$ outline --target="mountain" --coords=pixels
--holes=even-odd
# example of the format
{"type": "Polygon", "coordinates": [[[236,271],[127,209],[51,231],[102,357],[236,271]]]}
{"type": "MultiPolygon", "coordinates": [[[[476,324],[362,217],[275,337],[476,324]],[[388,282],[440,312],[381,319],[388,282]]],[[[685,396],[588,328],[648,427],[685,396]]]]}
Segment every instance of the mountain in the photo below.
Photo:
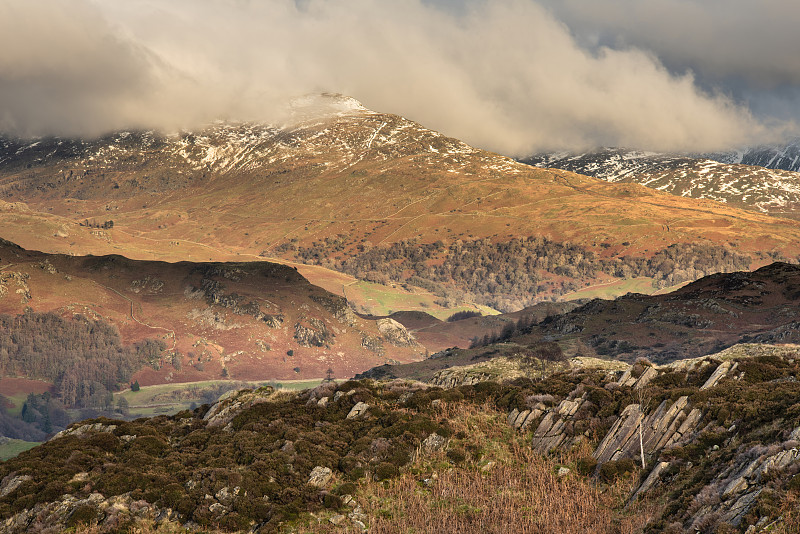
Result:
{"type": "MultiPolygon", "coordinates": [[[[384,284],[407,285],[407,296],[421,288],[437,295],[446,306],[469,300],[510,311],[594,285],[619,286],[633,273],[659,285],[670,284],[663,275],[630,263],[652,258],[676,244],[706,247],[718,258],[741,254],[749,264],[761,265],[770,256],[794,257],[800,250],[800,224],[704,200],[680,198],[633,184],[612,184],[566,171],[538,169],[464,144],[398,116],[370,111],[342,96],[324,96],[329,112],[311,114],[284,126],[220,122],[202,131],[165,135],[148,132],[123,132],[92,140],[42,139],[32,141],[4,140],[0,158],[0,215],[4,236],[28,248],[73,254],[117,254],[136,259],[207,261],[211,258],[260,257],[317,264],[384,284]],[[509,262],[507,268],[528,277],[519,280],[473,263],[490,257],[509,262]],[[381,271],[393,266],[379,257],[401,253],[408,267],[397,273],[381,271]],[[415,259],[423,244],[437,246],[421,262],[415,259]],[[625,263],[628,267],[600,266],[600,260],[625,263]],[[530,256],[514,256],[524,247],[530,256]],[[535,238],[522,248],[520,239],[535,238]]],[[[694,278],[717,271],[743,269],[739,260],[700,265],[688,260],[681,265],[694,278]]]]}
{"type": "MultiPolygon", "coordinates": [[[[6,241],[0,242],[0,313],[14,317],[26,313],[51,313],[70,320],[74,316],[110,325],[127,345],[156,339],[162,347],[148,364],[134,370],[130,380],[136,379],[141,385],[186,382],[224,378],[242,380],[282,380],[322,378],[330,368],[336,376],[346,377],[388,360],[407,361],[420,358],[425,352],[396,321],[363,319],[352,312],[344,299],[311,284],[292,267],[266,262],[166,262],[131,260],[118,255],[84,256],[53,255],[22,249],[6,241]]],[[[3,361],[4,374],[9,374],[9,365],[3,361]]],[[[53,377],[26,375],[30,378],[49,379],[53,377]]]]}
{"type": "Polygon", "coordinates": [[[678,196],[713,200],[741,208],[754,210],[782,217],[795,217],[800,205],[800,173],[795,169],[767,168],[759,163],[757,158],[727,156],[723,154],[694,157],[609,148],[576,154],[560,152],[535,155],[520,161],[539,167],[550,167],[562,169],[616,183],[635,183],[678,196]]]}
{"type": "Polygon", "coordinates": [[[739,150],[706,154],[704,157],[725,163],[759,166],[771,169],[779,169],[796,172],[800,171],[800,138],[794,138],[783,144],[766,145],[744,148],[739,150]]]}

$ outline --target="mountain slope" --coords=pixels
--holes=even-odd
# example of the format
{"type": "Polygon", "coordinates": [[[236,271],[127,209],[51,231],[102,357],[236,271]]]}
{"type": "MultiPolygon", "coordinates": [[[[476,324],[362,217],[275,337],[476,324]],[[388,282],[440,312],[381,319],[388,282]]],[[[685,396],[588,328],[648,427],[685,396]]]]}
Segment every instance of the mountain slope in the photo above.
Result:
{"type": "Polygon", "coordinates": [[[800,138],[795,138],[783,144],[767,145],[746,148],[734,151],[705,154],[704,157],[725,163],[750,165],[759,166],[771,169],[779,169],[796,172],[800,171],[800,138]]]}
{"type": "Polygon", "coordinates": [[[159,364],[133,375],[143,384],[185,382],[224,377],[249,380],[321,378],[330,367],[337,376],[348,376],[389,359],[408,360],[419,358],[425,350],[412,341],[401,339],[397,324],[362,319],[351,312],[345,300],[309,283],[294,268],[266,262],[213,263],[171,263],[130,260],[121,256],[81,257],[47,254],[23,250],[7,242],[0,242],[0,313],[15,315],[25,311],[54,312],[67,318],[77,314],[93,319],[102,319],[117,327],[125,343],[155,338],[163,341],[167,351],[159,364]]]}
{"type": "Polygon", "coordinates": [[[621,360],[632,362],[641,357],[661,364],[709,355],[739,343],[760,343],[767,344],[800,343],[800,323],[796,312],[800,303],[800,266],[775,263],[754,271],[710,275],[670,293],[655,295],[629,294],[613,300],[595,299],[565,313],[550,315],[537,323],[515,323],[506,318],[503,330],[494,330],[495,336],[486,338],[474,348],[446,349],[422,361],[398,365],[385,365],[370,370],[358,376],[366,378],[397,378],[430,381],[436,375],[452,368],[493,361],[539,354],[544,350],[559,357],[621,360]]]}
{"type": "Polygon", "coordinates": [[[600,149],[581,154],[559,153],[542,154],[525,158],[523,162],[539,167],[552,167],[566,170],[616,183],[636,183],[677,196],[713,200],[741,208],[751,209],[777,216],[795,217],[800,207],[800,173],[779,169],[765,168],[750,160],[734,161],[721,157],[721,161],[715,161],[713,157],[703,158],[615,149],[600,149]]]}
{"type": "MultiPolygon", "coordinates": [[[[0,195],[6,203],[0,219],[13,239],[27,247],[56,252],[82,254],[111,249],[132,258],[190,259],[206,261],[216,253],[274,256],[294,261],[296,251],[322,244],[318,257],[305,260],[328,266],[369,249],[379,250],[402,241],[458,246],[458,242],[506,243],[515,238],[534,236],[600,259],[650,258],[676,243],[706,244],[713,247],[733,247],[759,265],[767,253],[792,257],[800,251],[800,224],[709,201],[676,197],[634,184],[612,184],[564,171],[537,169],[491,153],[475,149],[397,116],[369,111],[342,97],[325,97],[332,100],[334,112],[281,127],[247,124],[215,124],[204,131],[163,136],[150,133],[119,133],[96,140],[43,139],[33,142],[5,140],[0,171],[0,195]]],[[[595,283],[614,282],[616,275],[578,276],[566,290],[561,282],[575,273],[566,268],[536,299],[545,299],[595,283]]],[[[478,280],[487,289],[495,281],[478,280]]]]}

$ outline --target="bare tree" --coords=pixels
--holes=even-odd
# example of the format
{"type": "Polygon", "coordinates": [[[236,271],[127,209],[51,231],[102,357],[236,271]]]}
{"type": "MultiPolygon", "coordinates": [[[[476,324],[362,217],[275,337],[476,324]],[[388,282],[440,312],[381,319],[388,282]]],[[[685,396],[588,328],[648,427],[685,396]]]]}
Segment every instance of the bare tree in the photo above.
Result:
{"type": "Polygon", "coordinates": [[[638,402],[641,414],[638,431],[640,448],[640,453],[642,469],[646,468],[645,454],[643,442],[643,426],[646,416],[647,407],[651,400],[651,393],[647,387],[640,387],[635,390],[636,401],[638,402]]]}

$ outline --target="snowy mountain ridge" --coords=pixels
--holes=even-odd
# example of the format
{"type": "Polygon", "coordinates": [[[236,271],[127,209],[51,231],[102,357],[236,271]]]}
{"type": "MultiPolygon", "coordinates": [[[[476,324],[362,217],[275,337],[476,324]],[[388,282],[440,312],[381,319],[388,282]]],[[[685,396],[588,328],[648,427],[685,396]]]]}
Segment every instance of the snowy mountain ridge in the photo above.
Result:
{"type": "Polygon", "coordinates": [[[800,171],[800,136],[780,145],[764,145],[725,152],[704,154],[703,157],[725,163],[759,166],[771,169],[779,169],[796,172],[800,171]]]}
{"type": "MultiPolygon", "coordinates": [[[[520,161],[539,167],[557,168],[602,179],[609,182],[636,183],[679,196],[712,200],[776,215],[793,216],[800,206],[800,173],[792,171],[738,163],[726,163],[707,157],[694,157],[612,148],[604,148],[578,154],[559,152],[535,155],[520,161]]],[[[788,148],[782,152],[783,161],[788,161],[791,152],[788,148]]],[[[738,155],[739,160],[751,160],[745,151],[738,155]]],[[[779,161],[778,156],[774,154],[771,161],[779,161]]]]}

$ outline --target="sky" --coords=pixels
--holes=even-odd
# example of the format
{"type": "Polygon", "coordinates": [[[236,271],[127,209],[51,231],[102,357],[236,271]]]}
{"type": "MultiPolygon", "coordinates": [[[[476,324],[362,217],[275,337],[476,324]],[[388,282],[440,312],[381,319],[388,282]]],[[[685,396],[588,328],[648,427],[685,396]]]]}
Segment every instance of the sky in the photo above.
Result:
{"type": "Polygon", "coordinates": [[[799,131],[800,109],[800,3],[791,0],[317,0],[0,0],[0,131],[15,136],[93,136],[121,129],[143,128],[167,131],[195,128],[214,120],[253,120],[279,124],[286,119],[287,101],[308,93],[331,92],[350,95],[376,111],[396,113],[481,148],[516,156],[549,150],[581,150],[605,145],[658,151],[703,152],[778,141],[799,131]]]}

